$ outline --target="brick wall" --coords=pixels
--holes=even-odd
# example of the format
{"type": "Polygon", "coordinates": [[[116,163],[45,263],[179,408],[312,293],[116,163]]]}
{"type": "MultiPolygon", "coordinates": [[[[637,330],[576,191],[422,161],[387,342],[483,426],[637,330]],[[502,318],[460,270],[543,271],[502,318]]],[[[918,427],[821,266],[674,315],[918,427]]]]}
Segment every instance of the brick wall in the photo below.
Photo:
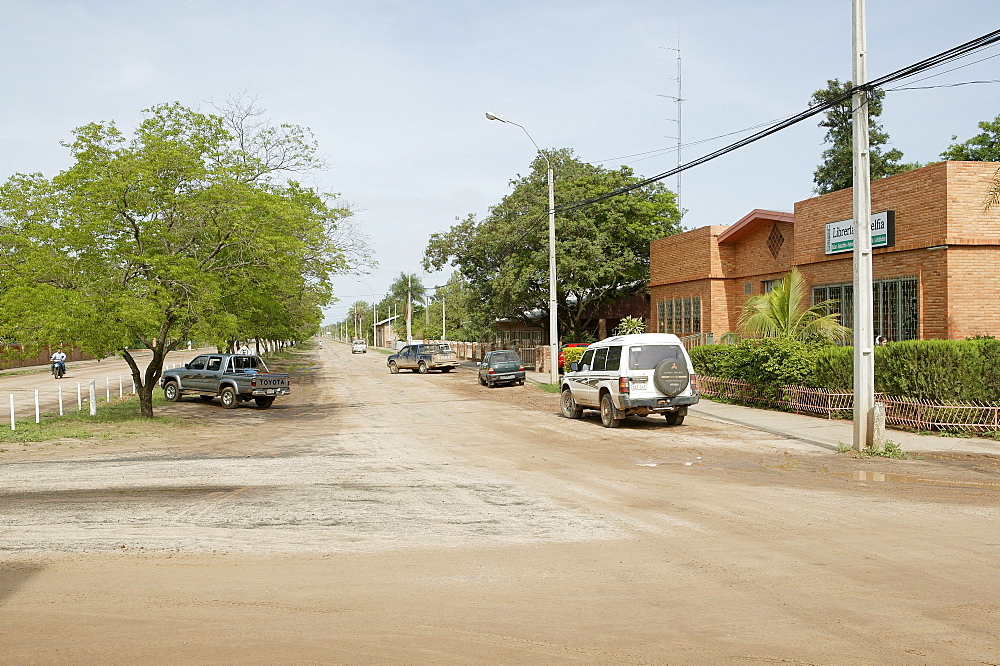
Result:
{"type": "MultiPolygon", "coordinates": [[[[872,211],[895,210],[896,242],[893,247],[873,250],[873,275],[876,280],[916,275],[919,287],[920,338],[959,338],[977,334],[1000,335],[1000,206],[986,213],[983,208],[984,195],[1000,163],[942,162],[872,183],[872,211]],[[927,249],[947,245],[947,249],[927,249]]],[[[716,237],[730,227],[714,225],[652,242],[651,247],[651,321],[656,323],[656,303],[663,299],[700,295],[702,302],[702,330],[719,336],[736,328],[736,323],[746,299],[745,286],[749,282],[751,295],[762,293],[764,281],[781,277],[796,264],[810,286],[853,282],[852,254],[825,255],[825,223],[853,218],[853,191],[848,189],[795,203],[794,223],[766,221],[736,241],[719,245],[716,237]],[[768,248],[767,239],[776,225],[785,240],[776,256],[768,248]]]]}

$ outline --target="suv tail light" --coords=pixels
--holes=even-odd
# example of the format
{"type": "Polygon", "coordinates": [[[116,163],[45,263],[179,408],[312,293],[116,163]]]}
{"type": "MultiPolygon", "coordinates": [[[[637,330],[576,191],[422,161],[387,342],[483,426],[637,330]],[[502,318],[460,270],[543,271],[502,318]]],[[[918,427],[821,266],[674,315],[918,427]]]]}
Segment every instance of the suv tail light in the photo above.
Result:
{"type": "Polygon", "coordinates": [[[629,377],[619,377],[619,392],[623,394],[628,394],[630,391],[629,377]]]}
{"type": "Polygon", "coordinates": [[[690,388],[693,393],[698,391],[696,376],[693,372],[690,376],[690,388]]]}

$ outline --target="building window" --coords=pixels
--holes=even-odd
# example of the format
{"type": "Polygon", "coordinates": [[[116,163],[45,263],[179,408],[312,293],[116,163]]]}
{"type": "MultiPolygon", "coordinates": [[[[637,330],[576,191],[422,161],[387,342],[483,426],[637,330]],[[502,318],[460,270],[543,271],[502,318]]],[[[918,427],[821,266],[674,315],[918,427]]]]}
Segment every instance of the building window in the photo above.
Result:
{"type": "Polygon", "coordinates": [[[751,282],[745,282],[744,285],[744,294],[747,295],[751,295],[753,292],[753,283],[751,282]]]}
{"type": "MultiPolygon", "coordinates": [[[[873,281],[873,337],[883,336],[890,341],[917,339],[919,334],[918,286],[916,277],[901,277],[873,281]]],[[[813,305],[831,299],[838,301],[828,311],[841,313],[840,323],[849,327],[854,326],[853,297],[853,283],[846,283],[813,287],[813,305]]]]}
{"type": "Polygon", "coordinates": [[[762,281],[762,289],[763,293],[768,293],[772,291],[779,285],[783,282],[783,278],[777,278],[779,279],[766,280],[762,281]]]}
{"type": "Polygon", "coordinates": [[[657,309],[659,328],[660,333],[670,333],[678,335],[689,335],[701,332],[701,305],[699,296],[662,300],[657,302],[657,309]]]}

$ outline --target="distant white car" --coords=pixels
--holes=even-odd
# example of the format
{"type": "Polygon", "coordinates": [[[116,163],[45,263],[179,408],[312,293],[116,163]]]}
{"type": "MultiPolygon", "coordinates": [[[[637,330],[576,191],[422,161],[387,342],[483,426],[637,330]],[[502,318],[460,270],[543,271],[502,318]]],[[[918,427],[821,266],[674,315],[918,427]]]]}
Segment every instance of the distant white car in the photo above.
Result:
{"type": "Polygon", "coordinates": [[[367,342],[364,340],[354,340],[352,343],[352,354],[357,353],[367,353],[367,342]]]}

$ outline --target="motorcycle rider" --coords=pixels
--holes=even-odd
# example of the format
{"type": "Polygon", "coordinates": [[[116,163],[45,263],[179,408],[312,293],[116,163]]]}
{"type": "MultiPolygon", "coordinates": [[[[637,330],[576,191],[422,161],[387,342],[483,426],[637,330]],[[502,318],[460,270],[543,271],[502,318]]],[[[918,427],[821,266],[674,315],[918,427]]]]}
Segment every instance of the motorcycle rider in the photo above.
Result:
{"type": "Polygon", "coordinates": [[[50,362],[58,364],[60,376],[65,374],[66,369],[65,365],[65,361],[67,356],[63,351],[61,347],[59,347],[56,352],[53,353],[50,359],[50,362]]]}

